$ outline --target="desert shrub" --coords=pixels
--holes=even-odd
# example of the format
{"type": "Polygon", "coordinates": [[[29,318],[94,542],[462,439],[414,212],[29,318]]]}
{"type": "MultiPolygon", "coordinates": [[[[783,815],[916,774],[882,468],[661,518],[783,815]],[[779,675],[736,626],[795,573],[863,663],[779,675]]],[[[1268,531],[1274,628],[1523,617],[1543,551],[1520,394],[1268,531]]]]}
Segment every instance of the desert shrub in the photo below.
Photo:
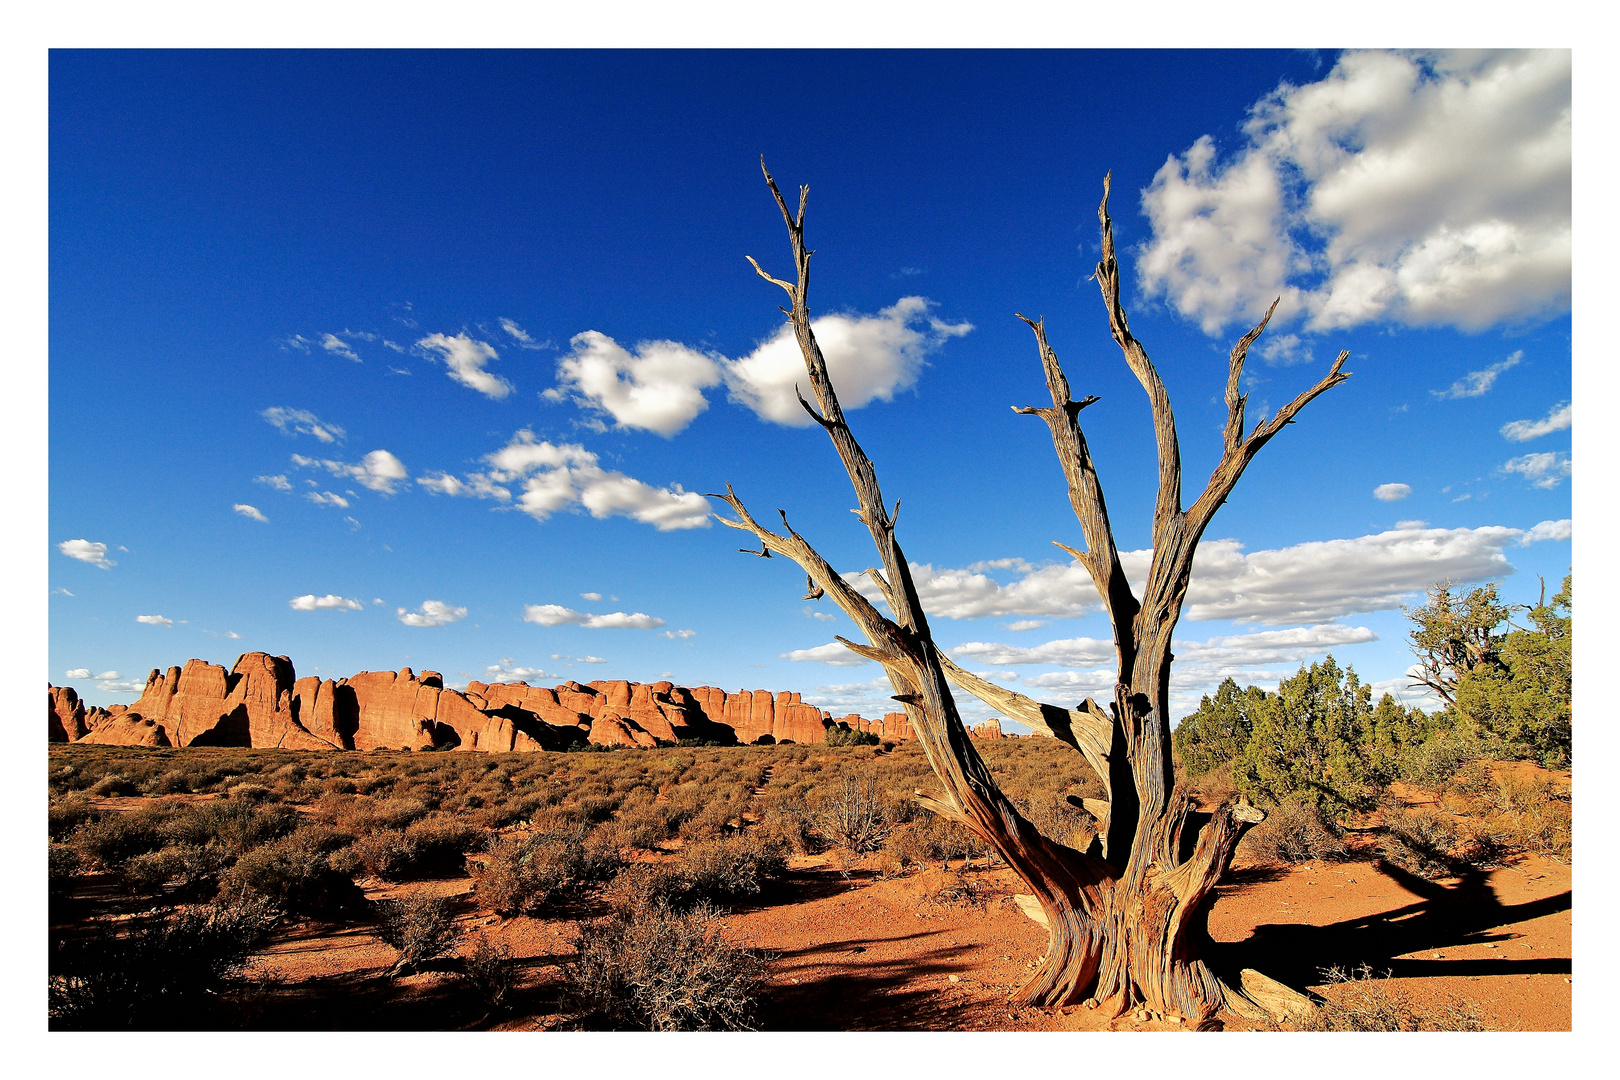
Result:
{"type": "Polygon", "coordinates": [[[414,860],[414,848],[407,839],[404,830],[394,829],[380,829],[362,837],[352,844],[353,852],[364,872],[374,877],[389,881],[402,880],[408,875],[414,860]]]}
{"type": "Polygon", "coordinates": [[[627,915],[622,914],[582,927],[574,958],[564,966],[566,991],[584,1026],[623,1030],[683,1031],[756,1029],[757,998],[765,976],[765,957],[724,940],[716,911],[704,905],[682,914],[656,903],[627,915]]]}
{"type": "Polygon", "coordinates": [[[815,835],[812,815],[802,802],[777,799],[767,805],[754,829],[755,834],[781,842],[796,854],[809,854],[815,849],[815,835]]]}
{"type": "Polygon", "coordinates": [[[778,841],[762,837],[743,835],[693,844],[682,852],[681,871],[690,897],[711,900],[725,899],[758,894],[767,880],[780,875],[785,866],[786,847],[778,841]]]}
{"type": "Polygon", "coordinates": [[[880,741],[879,737],[869,732],[834,725],[826,730],[824,738],[825,745],[837,747],[850,746],[879,745],[880,741]]]}
{"type": "Polygon", "coordinates": [[[679,826],[678,833],[682,840],[688,842],[710,840],[724,835],[739,817],[739,810],[729,802],[716,800],[708,803],[679,826]]]}
{"type": "Polygon", "coordinates": [[[82,795],[68,795],[50,800],[48,812],[49,837],[54,841],[63,840],[80,826],[98,816],[97,812],[91,808],[89,800],[82,795]]]}
{"type": "Polygon", "coordinates": [[[271,789],[261,784],[244,782],[233,785],[226,792],[228,798],[253,802],[263,802],[271,799],[273,794],[271,789]]]}
{"type": "Polygon", "coordinates": [[[890,803],[871,776],[863,774],[858,776],[843,775],[836,788],[817,802],[814,809],[814,819],[817,830],[830,841],[855,853],[878,850],[890,828],[893,815],[890,803]]]}
{"type": "Polygon", "coordinates": [[[1379,1032],[1403,1031],[1486,1031],[1475,1009],[1466,1003],[1450,1001],[1437,1005],[1421,1004],[1391,984],[1387,974],[1378,977],[1365,964],[1350,972],[1336,966],[1326,971],[1327,1001],[1298,1026],[1301,1030],[1379,1032]]]}
{"type": "Polygon", "coordinates": [[[72,841],[82,854],[109,869],[119,869],[127,860],[145,852],[154,851],[163,846],[165,837],[162,829],[164,814],[155,807],[126,813],[107,814],[86,822],[73,832],[72,841]]]}
{"type": "Polygon", "coordinates": [[[1332,820],[1317,803],[1302,799],[1293,799],[1267,812],[1266,819],[1245,834],[1238,848],[1247,858],[1258,861],[1281,863],[1292,863],[1343,858],[1347,852],[1332,820]]]}
{"type": "Polygon", "coordinates": [[[444,814],[433,814],[416,821],[406,828],[404,835],[412,850],[412,870],[419,874],[459,874],[464,866],[464,855],[484,842],[486,833],[452,816],[444,814]]]}
{"type": "Polygon", "coordinates": [[[148,785],[147,789],[148,793],[160,795],[177,794],[184,794],[192,792],[192,784],[190,776],[183,770],[175,769],[163,773],[148,785]]]}
{"type": "Polygon", "coordinates": [[[77,851],[70,845],[52,842],[48,850],[48,904],[52,922],[68,914],[64,907],[70,897],[81,871],[82,861],[77,851]]]}
{"type": "Polygon", "coordinates": [[[943,873],[938,883],[928,890],[926,895],[927,899],[942,906],[981,909],[986,907],[988,900],[986,888],[974,879],[951,873],[943,873]]]}
{"type": "Polygon", "coordinates": [[[457,936],[450,901],[446,898],[419,892],[379,903],[377,936],[401,954],[387,975],[411,974],[421,970],[425,964],[443,955],[451,949],[457,936]]]}
{"type": "Polygon", "coordinates": [[[464,957],[458,977],[461,985],[485,1007],[484,1017],[495,1017],[505,1013],[516,985],[517,971],[512,962],[512,950],[503,943],[493,942],[481,931],[473,937],[473,949],[464,957]]]}
{"type": "Polygon", "coordinates": [[[1083,850],[1096,833],[1096,821],[1090,813],[1069,803],[1061,795],[1041,793],[1013,797],[1012,801],[1022,814],[1046,837],[1061,844],[1083,850]]]}
{"type": "Polygon", "coordinates": [[[258,895],[272,898],[290,912],[300,914],[339,915],[357,911],[364,902],[361,892],[348,877],[333,867],[328,855],[343,848],[348,838],[346,834],[318,825],[311,825],[247,852],[235,862],[222,878],[220,891],[227,895],[258,895]]]}
{"type": "Polygon", "coordinates": [[[524,837],[503,837],[492,846],[481,867],[474,872],[474,894],[479,903],[504,916],[532,913],[553,898],[566,884],[580,879],[586,864],[582,831],[574,829],[555,832],[534,833],[524,837]]]}
{"type": "Polygon", "coordinates": [[[164,822],[163,835],[168,842],[204,845],[215,843],[229,855],[235,857],[291,832],[301,824],[302,817],[292,808],[277,804],[264,806],[241,800],[219,800],[185,807],[164,822]]]}
{"type": "Polygon", "coordinates": [[[49,975],[49,1019],[52,1030],[87,1030],[197,1028],[214,1013],[223,991],[246,971],[249,958],[280,916],[274,904],[263,898],[225,900],[213,904],[179,908],[171,913],[137,920],[115,935],[103,923],[91,937],[57,941],[53,947],[49,975]]]}
{"type": "Polygon", "coordinates": [[[139,787],[131,780],[120,774],[111,774],[103,777],[90,786],[90,794],[99,797],[112,797],[131,796],[139,794],[139,787]]]}
{"type": "Polygon", "coordinates": [[[1464,837],[1451,815],[1427,808],[1410,809],[1393,807],[1385,810],[1386,833],[1380,839],[1377,850],[1382,859],[1410,873],[1429,879],[1444,877],[1454,873],[1466,859],[1458,857],[1464,845],[1464,837]]]}

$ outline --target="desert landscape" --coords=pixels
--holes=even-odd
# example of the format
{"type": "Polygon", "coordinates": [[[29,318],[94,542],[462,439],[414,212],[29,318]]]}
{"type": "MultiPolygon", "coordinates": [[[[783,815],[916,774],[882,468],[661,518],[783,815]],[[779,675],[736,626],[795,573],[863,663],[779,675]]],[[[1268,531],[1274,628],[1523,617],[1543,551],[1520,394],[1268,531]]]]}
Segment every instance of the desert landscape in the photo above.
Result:
{"type": "Polygon", "coordinates": [[[1573,1029],[1573,661],[1570,51],[806,52],[804,124],[768,112],[785,52],[52,52],[47,1018],[51,1031],[1042,1032],[1559,1032],[1573,1029]]]}

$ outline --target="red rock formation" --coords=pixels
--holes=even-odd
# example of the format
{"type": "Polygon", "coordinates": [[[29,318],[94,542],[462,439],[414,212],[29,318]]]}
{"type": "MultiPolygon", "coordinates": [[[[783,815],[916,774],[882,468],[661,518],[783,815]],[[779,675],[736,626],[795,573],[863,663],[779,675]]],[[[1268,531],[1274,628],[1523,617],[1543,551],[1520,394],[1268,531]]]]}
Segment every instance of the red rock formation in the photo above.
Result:
{"type": "Polygon", "coordinates": [[[85,744],[167,747],[173,744],[164,726],[132,712],[126,712],[112,717],[79,741],[85,744]]]}
{"type": "MultiPolygon", "coordinates": [[[[50,688],[51,738],[153,745],[233,745],[312,749],[439,748],[492,752],[562,749],[581,742],[648,747],[687,738],[807,743],[824,742],[832,715],[804,702],[798,692],[742,691],[731,693],[709,686],[689,689],[664,681],[647,685],[612,679],[585,684],[569,681],[555,688],[471,681],[464,692],[445,689],[438,672],[362,672],[345,679],[296,678],[290,660],[258,652],[242,654],[232,671],[199,660],[151,674],[141,697],[133,706],[85,709],[71,688],[50,688]]],[[[912,737],[903,712],[873,722],[852,714],[838,723],[893,739],[912,737]]]]}
{"type": "Polygon", "coordinates": [[[981,739],[999,739],[1004,737],[999,719],[993,718],[973,727],[970,733],[972,738],[981,739]]]}
{"type": "Polygon", "coordinates": [[[48,685],[48,720],[49,742],[72,742],[81,740],[91,732],[86,720],[86,709],[73,688],[48,685]]]}

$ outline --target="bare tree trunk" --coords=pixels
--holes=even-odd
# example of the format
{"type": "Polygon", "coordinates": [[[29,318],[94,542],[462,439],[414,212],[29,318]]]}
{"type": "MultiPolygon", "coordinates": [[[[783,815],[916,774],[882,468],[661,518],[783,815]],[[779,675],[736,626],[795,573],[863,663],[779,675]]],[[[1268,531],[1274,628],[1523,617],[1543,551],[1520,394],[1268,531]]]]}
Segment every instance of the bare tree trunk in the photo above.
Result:
{"type": "Polygon", "coordinates": [[[1247,350],[1269,321],[1270,314],[1232,350],[1227,393],[1229,412],[1223,459],[1193,508],[1182,510],[1179,446],[1168,395],[1144,349],[1131,335],[1119,299],[1119,274],[1107,205],[1108,180],[1099,212],[1104,250],[1097,272],[1114,337],[1152,402],[1159,461],[1153,560],[1141,602],[1124,576],[1101,488],[1077,416],[1098,398],[1075,401],[1041,322],[1031,321],[1053,401],[1050,407],[1017,409],[1046,420],[1086,542],[1085,552],[1060,544],[1090,573],[1112,623],[1119,671],[1113,702],[1105,709],[1089,699],[1074,711],[1038,702],[966,673],[937,650],[871,463],[847,426],[812,329],[807,302],[810,254],[802,238],[808,188],[802,188],[795,216],[767,170],[764,175],[787,226],[798,273],[793,283],[756,271],[788,292],[792,322],[819,410],[800,397],[802,406],[830,436],[848,473],[882,565],[869,570],[894,618],[883,616],[782,519],[785,536],[760,526],[729,485],[723,498],[738,517],[720,521],[755,535],[761,556],[786,555],[807,571],[811,596],[823,591],[861,627],[869,645],[838,639],[853,651],[882,664],[944,791],[917,795],[922,804],[971,828],[1024,879],[1048,917],[1049,949],[1020,998],[1041,1005],[1116,999],[1120,1012],[1135,1005],[1207,1025],[1222,1007],[1254,1008],[1201,961],[1209,894],[1226,869],[1241,834],[1264,815],[1242,802],[1221,806],[1199,828],[1189,796],[1174,785],[1168,704],[1172,638],[1189,580],[1194,551],[1204,529],[1255,453],[1311,399],[1342,380],[1343,352],[1327,376],[1245,437],[1240,375],[1247,350]],[[1105,785],[1106,805],[1086,805],[1100,818],[1102,842],[1091,852],[1077,851],[1041,835],[1002,794],[967,734],[950,691],[951,682],[1082,753],[1105,785]]]}

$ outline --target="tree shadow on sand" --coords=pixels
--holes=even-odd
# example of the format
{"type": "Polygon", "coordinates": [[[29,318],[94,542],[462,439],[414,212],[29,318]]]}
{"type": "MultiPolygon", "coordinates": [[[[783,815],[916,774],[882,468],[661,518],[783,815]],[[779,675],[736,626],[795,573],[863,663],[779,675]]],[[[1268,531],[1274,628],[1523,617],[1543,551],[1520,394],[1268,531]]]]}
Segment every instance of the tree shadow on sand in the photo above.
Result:
{"type": "Polygon", "coordinates": [[[1326,969],[1366,966],[1395,977],[1422,978],[1460,976],[1570,974],[1570,957],[1541,957],[1522,959],[1416,959],[1404,954],[1443,951],[1457,946],[1508,941],[1518,936],[1508,927],[1572,908],[1572,892],[1512,905],[1502,903],[1484,871],[1470,867],[1460,870],[1454,884],[1445,885],[1419,877],[1381,859],[1375,868],[1415,897],[1414,902],[1390,910],[1322,926],[1287,923],[1260,924],[1244,941],[1214,943],[1207,957],[1212,967],[1231,978],[1242,968],[1254,968],[1297,989],[1320,982],[1326,969]]]}

